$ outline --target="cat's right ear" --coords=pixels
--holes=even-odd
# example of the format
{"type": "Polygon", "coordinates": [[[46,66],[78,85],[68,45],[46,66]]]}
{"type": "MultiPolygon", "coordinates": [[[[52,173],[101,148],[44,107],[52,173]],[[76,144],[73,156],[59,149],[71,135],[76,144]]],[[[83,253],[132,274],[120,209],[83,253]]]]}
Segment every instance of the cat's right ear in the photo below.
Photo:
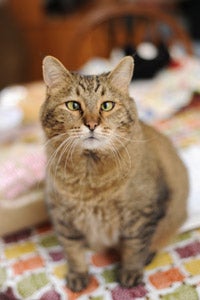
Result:
{"type": "Polygon", "coordinates": [[[128,92],[128,88],[132,78],[134,66],[134,62],[133,57],[129,56],[125,56],[127,57],[124,57],[114,69],[114,70],[111,71],[108,77],[108,80],[109,78],[111,84],[121,91],[124,92],[128,92]]]}
{"type": "Polygon", "coordinates": [[[53,89],[54,88],[59,87],[59,85],[68,80],[72,80],[71,74],[70,73],[59,60],[51,56],[46,56],[43,61],[43,75],[44,81],[46,85],[49,89],[53,89]]]}

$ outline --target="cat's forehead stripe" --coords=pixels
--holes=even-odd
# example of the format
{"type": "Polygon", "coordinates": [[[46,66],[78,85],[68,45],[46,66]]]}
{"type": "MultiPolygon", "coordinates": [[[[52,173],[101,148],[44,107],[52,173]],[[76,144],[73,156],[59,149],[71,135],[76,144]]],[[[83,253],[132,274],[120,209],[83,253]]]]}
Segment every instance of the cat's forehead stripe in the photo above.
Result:
{"type": "MultiPolygon", "coordinates": [[[[87,75],[85,76],[80,76],[78,84],[79,86],[84,92],[89,90],[90,92],[92,91],[96,92],[94,93],[100,92],[102,96],[105,94],[105,88],[102,84],[98,75],[96,76],[87,75]]],[[[80,93],[80,89],[78,93],[76,90],[77,94],[80,93]]]]}
{"type": "Polygon", "coordinates": [[[79,85],[85,92],[86,88],[83,83],[84,82],[79,81],[79,85]]]}
{"type": "Polygon", "coordinates": [[[101,96],[104,96],[106,92],[106,91],[105,87],[102,87],[101,94],[101,96]]]}
{"type": "Polygon", "coordinates": [[[76,92],[77,96],[80,96],[80,90],[78,86],[76,89],[76,92]]]}
{"type": "Polygon", "coordinates": [[[97,92],[100,86],[100,82],[98,76],[96,76],[95,80],[96,78],[96,87],[94,89],[95,92],[97,92]]]}

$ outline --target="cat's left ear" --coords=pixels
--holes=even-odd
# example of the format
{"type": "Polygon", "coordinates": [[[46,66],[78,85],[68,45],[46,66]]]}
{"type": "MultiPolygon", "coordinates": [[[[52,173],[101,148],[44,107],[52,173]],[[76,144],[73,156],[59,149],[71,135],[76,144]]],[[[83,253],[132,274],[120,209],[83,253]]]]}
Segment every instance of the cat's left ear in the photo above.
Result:
{"type": "Polygon", "coordinates": [[[134,61],[132,57],[130,56],[126,56],[126,58],[125,56],[108,76],[108,80],[109,79],[111,84],[121,91],[124,92],[128,92],[128,88],[132,78],[134,66],[134,61]]]}
{"type": "Polygon", "coordinates": [[[71,74],[70,73],[59,60],[51,56],[46,56],[43,61],[43,75],[44,81],[47,87],[51,89],[52,88],[54,88],[59,87],[62,83],[67,81],[72,80],[71,74]]]}

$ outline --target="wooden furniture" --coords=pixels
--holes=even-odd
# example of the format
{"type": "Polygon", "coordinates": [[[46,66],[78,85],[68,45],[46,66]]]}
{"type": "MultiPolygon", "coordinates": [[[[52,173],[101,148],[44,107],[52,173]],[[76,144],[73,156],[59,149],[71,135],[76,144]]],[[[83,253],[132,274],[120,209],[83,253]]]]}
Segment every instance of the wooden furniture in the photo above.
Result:
{"type": "Polygon", "coordinates": [[[76,11],[65,16],[51,16],[45,13],[42,0],[30,0],[26,1],[14,0],[10,0],[6,3],[14,21],[17,25],[25,42],[27,55],[26,81],[38,80],[42,78],[41,66],[42,60],[45,55],[51,55],[55,56],[63,62],[71,71],[80,68],[82,64],[94,55],[99,56],[108,57],[113,46],[122,46],[125,42],[138,43],[145,35],[146,29],[154,40],[160,37],[161,33],[157,30],[158,24],[163,23],[167,24],[171,29],[169,42],[179,39],[183,42],[188,52],[191,53],[191,48],[190,41],[185,31],[173,17],[156,8],[156,4],[152,7],[143,5],[137,1],[127,1],[107,0],[101,1],[95,0],[87,2],[83,7],[76,11]],[[130,22],[130,16],[134,21],[130,22]]]}
{"type": "Polygon", "coordinates": [[[159,9],[153,8],[149,6],[145,7],[132,3],[124,3],[122,4],[112,4],[98,9],[92,10],[85,14],[82,20],[84,26],[79,25],[74,34],[74,38],[71,45],[69,45],[68,52],[68,56],[72,56],[76,57],[75,61],[77,66],[83,64],[85,53],[85,40],[88,44],[88,39],[90,39],[90,56],[97,55],[98,46],[101,50],[103,46],[108,45],[109,50],[115,47],[123,47],[127,45],[132,45],[135,47],[143,41],[149,41],[157,45],[161,40],[168,48],[174,44],[180,44],[188,54],[192,54],[193,52],[190,38],[186,31],[173,16],[165,13],[159,9]],[[104,37],[100,40],[98,37],[97,33],[100,28],[104,28],[104,37]],[[81,49],[83,52],[83,56],[81,51],[78,52],[73,49],[81,49]]]}
{"type": "MultiPolygon", "coordinates": [[[[42,0],[30,0],[26,1],[16,0],[9,0],[6,4],[14,22],[20,31],[25,43],[28,60],[28,64],[26,77],[26,81],[41,79],[42,76],[41,67],[42,60],[45,55],[52,55],[58,58],[70,69],[75,69],[77,66],[74,55],[68,56],[68,49],[72,42],[77,26],[84,25],[82,21],[84,15],[89,11],[94,9],[99,6],[105,5],[105,2],[108,3],[113,1],[111,0],[107,1],[100,1],[95,0],[91,1],[84,1],[87,3],[76,11],[64,16],[53,16],[47,14],[44,8],[42,0]]],[[[79,49],[73,49],[78,53],[79,49]]],[[[105,54],[102,50],[101,54],[105,54]]]]}

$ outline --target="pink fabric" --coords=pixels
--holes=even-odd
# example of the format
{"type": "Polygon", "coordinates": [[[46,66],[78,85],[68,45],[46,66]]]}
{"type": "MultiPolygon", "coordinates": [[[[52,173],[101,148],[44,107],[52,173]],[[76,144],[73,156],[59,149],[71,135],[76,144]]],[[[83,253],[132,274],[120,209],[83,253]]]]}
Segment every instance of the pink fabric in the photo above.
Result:
{"type": "Polygon", "coordinates": [[[45,172],[45,155],[41,150],[37,149],[36,151],[32,149],[28,149],[26,153],[21,153],[20,156],[11,158],[0,165],[0,192],[1,198],[6,199],[13,199],[20,196],[39,183],[44,180],[45,172]]]}

